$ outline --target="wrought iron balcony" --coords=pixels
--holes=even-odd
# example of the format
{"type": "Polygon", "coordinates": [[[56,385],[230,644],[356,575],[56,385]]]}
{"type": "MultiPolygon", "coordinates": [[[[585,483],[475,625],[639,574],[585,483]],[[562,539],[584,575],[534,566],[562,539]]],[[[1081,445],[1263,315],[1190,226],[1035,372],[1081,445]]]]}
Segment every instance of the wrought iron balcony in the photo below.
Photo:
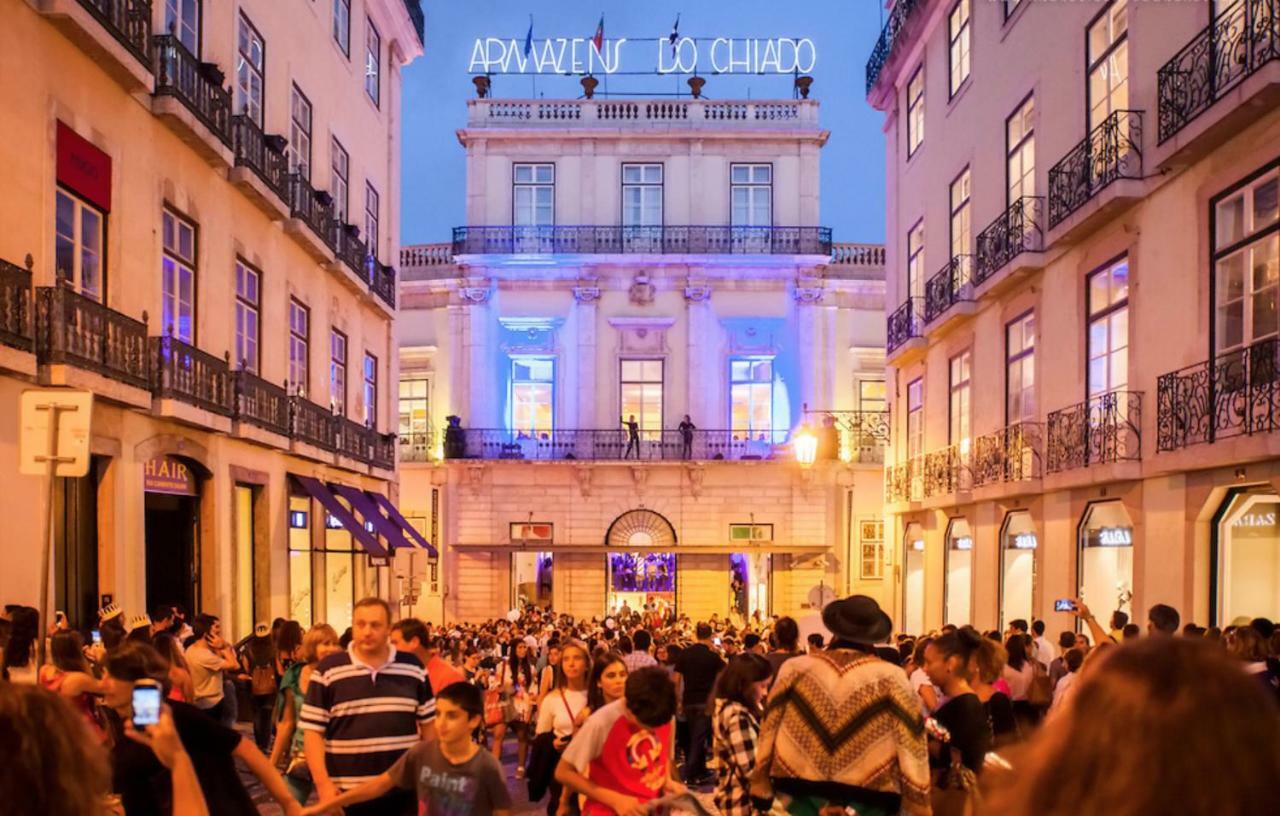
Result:
{"type": "Polygon", "coordinates": [[[973,285],[979,285],[992,277],[1023,252],[1038,252],[1043,250],[1043,197],[1024,196],[1017,199],[994,221],[976,237],[976,263],[973,276],[973,285]]]}
{"type": "Polygon", "coordinates": [[[1056,473],[1098,464],[1108,464],[1123,461],[1138,461],[1141,457],[1141,418],[1142,396],[1141,392],[1113,391],[1047,414],[1045,467],[1046,473],[1056,473]]]}
{"type": "Polygon", "coordinates": [[[130,53],[148,70],[152,70],[152,62],[148,50],[151,34],[152,6],[150,0],[78,0],[79,4],[105,28],[116,41],[130,53]]]}
{"type": "Polygon", "coordinates": [[[919,501],[924,498],[924,456],[918,456],[901,463],[888,466],[885,470],[885,501],[889,503],[919,501]]]}
{"type": "Polygon", "coordinates": [[[40,364],[68,364],[108,377],[141,389],[150,389],[150,372],[146,323],[129,317],[75,292],[64,285],[54,287],[40,287],[36,289],[37,355],[40,364]]]}
{"type": "Polygon", "coordinates": [[[0,260],[0,343],[29,353],[34,351],[34,328],[32,322],[32,276],[30,270],[19,267],[6,261],[0,260]]]}
{"type": "Polygon", "coordinates": [[[369,262],[370,274],[370,286],[374,294],[390,307],[395,308],[397,303],[396,294],[396,284],[397,274],[395,268],[370,258],[369,262]]]}
{"type": "Polygon", "coordinates": [[[830,460],[839,459],[847,462],[884,463],[884,449],[888,442],[890,433],[888,413],[884,411],[818,410],[806,409],[803,413],[804,421],[817,435],[819,441],[817,455],[817,460],[830,460]],[[833,437],[827,438],[827,429],[834,433],[833,437]]]}
{"type": "Polygon", "coordinates": [[[1280,351],[1276,339],[1269,339],[1239,350],[1219,355],[1207,361],[1162,375],[1158,378],[1157,450],[1163,452],[1237,436],[1271,432],[1280,429],[1280,351]]]}
{"type": "Polygon", "coordinates": [[[288,160],[283,148],[284,139],[280,136],[267,136],[249,116],[242,114],[231,117],[231,121],[236,165],[250,168],[263,182],[272,191],[284,202],[290,202],[288,160]]]}
{"type": "Polygon", "coordinates": [[[1022,422],[1013,424],[975,439],[970,456],[970,465],[972,484],[974,488],[1005,483],[1014,483],[1041,477],[1041,445],[1042,429],[1038,423],[1022,422]]]}
{"type": "Polygon", "coordinates": [[[973,255],[956,255],[940,270],[926,282],[924,321],[930,323],[945,313],[958,303],[972,300],[973,296],[971,276],[973,264],[973,255]]]}
{"type": "Polygon", "coordinates": [[[866,92],[869,96],[878,80],[884,66],[892,55],[901,37],[902,31],[908,19],[917,6],[923,5],[922,0],[897,0],[889,11],[889,18],[886,22],[867,62],[865,71],[866,79],[866,92]]]}
{"type": "Polygon", "coordinates": [[[832,251],[831,229],[826,227],[774,226],[753,227],[741,226],[654,226],[650,227],[551,225],[545,226],[467,226],[453,228],[453,255],[496,254],[757,254],[830,256],[832,251]]]}
{"type": "Polygon", "coordinates": [[[888,353],[892,353],[912,338],[921,337],[923,328],[922,303],[920,297],[910,297],[887,318],[887,335],[886,348],[888,353]]]}
{"type": "Polygon", "coordinates": [[[397,438],[395,434],[383,434],[371,430],[372,450],[370,465],[388,470],[394,470],[396,465],[397,438]]]}
{"type": "Polygon", "coordinates": [[[153,37],[154,71],[156,78],[155,95],[160,96],[171,96],[181,101],[202,124],[220,141],[228,147],[232,147],[231,113],[232,107],[231,94],[222,84],[225,78],[216,64],[200,62],[175,36],[166,34],[153,37]]]}
{"type": "Polygon", "coordinates": [[[375,432],[371,429],[346,417],[338,415],[334,417],[335,439],[335,449],[341,455],[367,463],[372,460],[375,432]]]}
{"type": "Polygon", "coordinates": [[[300,395],[294,395],[289,398],[291,437],[297,441],[329,451],[336,451],[337,418],[328,408],[317,404],[300,395]]]}
{"type": "Polygon", "coordinates": [[[1052,229],[1118,179],[1142,179],[1142,111],[1118,110],[1113,112],[1048,172],[1048,226],[1052,229]]]}
{"type": "Polygon", "coordinates": [[[445,439],[445,457],[492,460],[583,460],[608,461],[753,460],[784,459],[790,456],[785,431],[718,430],[694,430],[687,446],[679,430],[641,431],[638,446],[630,447],[626,429],[562,429],[550,431],[516,432],[504,429],[463,428],[461,455],[453,455],[450,438],[445,439]]]}
{"type": "Polygon", "coordinates": [[[288,174],[290,194],[288,199],[292,217],[301,220],[331,250],[336,250],[335,242],[336,234],[331,198],[328,194],[313,188],[308,178],[297,172],[288,174]]]}
{"type": "Polygon", "coordinates": [[[434,449],[433,431],[427,430],[399,434],[399,461],[404,462],[425,462],[434,460],[436,456],[434,449]]]}
{"type": "Polygon", "coordinates": [[[923,492],[924,498],[953,494],[970,488],[968,471],[964,463],[964,455],[959,444],[930,452],[924,456],[923,492]]]}
{"type": "Polygon", "coordinates": [[[370,283],[367,263],[368,251],[365,242],[360,238],[358,227],[350,224],[340,223],[335,220],[334,224],[335,234],[335,253],[339,260],[358,276],[370,283]]]}
{"type": "Polygon", "coordinates": [[[235,404],[234,418],[238,421],[249,423],[270,432],[288,437],[290,430],[289,397],[285,388],[275,385],[242,368],[233,373],[235,404]]]}
{"type": "Polygon", "coordinates": [[[226,358],[216,357],[172,336],[149,337],[152,360],[152,394],[163,399],[176,399],[223,416],[231,416],[235,406],[229,364],[226,358]]]}
{"type": "Polygon", "coordinates": [[[1164,143],[1265,64],[1280,58],[1280,0],[1238,0],[1224,11],[1180,50],[1158,73],[1159,122],[1158,142],[1164,143]]]}

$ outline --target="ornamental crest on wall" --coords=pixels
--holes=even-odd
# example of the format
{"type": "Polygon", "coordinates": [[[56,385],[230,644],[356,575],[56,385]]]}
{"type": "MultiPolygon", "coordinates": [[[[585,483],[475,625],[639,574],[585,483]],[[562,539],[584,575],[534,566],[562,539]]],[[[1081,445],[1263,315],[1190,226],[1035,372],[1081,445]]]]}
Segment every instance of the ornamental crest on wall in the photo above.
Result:
{"type": "Polygon", "coordinates": [[[629,290],[629,299],[632,304],[643,306],[651,305],[655,300],[656,288],[646,273],[637,273],[629,290]]]}

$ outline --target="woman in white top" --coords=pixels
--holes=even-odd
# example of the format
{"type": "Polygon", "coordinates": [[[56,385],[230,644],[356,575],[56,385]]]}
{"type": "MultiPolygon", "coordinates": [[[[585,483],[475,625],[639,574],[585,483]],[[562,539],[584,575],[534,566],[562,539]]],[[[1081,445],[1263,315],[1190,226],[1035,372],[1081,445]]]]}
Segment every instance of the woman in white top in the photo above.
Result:
{"type": "MultiPolygon", "coordinates": [[[[538,710],[538,717],[535,734],[555,733],[554,747],[557,753],[563,752],[574,734],[586,720],[590,712],[588,705],[588,677],[590,669],[590,656],[586,645],[574,639],[562,644],[560,664],[561,683],[544,698],[538,710]]],[[[548,816],[555,816],[561,803],[562,787],[553,777],[548,786],[549,797],[547,810],[548,816]]]]}

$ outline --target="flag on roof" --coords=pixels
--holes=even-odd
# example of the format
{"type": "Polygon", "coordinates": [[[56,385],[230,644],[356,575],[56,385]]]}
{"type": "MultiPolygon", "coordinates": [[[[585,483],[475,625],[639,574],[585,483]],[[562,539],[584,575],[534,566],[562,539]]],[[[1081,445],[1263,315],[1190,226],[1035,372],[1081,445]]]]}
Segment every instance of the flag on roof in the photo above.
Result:
{"type": "Polygon", "coordinates": [[[597,51],[601,51],[603,47],[604,37],[604,18],[602,14],[592,41],[597,51]]]}

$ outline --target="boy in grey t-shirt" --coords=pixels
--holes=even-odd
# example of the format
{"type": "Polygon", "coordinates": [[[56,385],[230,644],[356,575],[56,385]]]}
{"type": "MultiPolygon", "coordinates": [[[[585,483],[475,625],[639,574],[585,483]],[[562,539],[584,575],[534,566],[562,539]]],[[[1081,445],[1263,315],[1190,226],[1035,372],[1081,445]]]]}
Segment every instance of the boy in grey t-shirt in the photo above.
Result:
{"type": "Polygon", "coordinates": [[[511,801],[501,766],[491,753],[480,749],[472,738],[473,732],[482,724],[483,696],[477,686],[464,682],[457,682],[446,687],[436,695],[436,727],[438,739],[418,744],[407,752],[387,771],[325,804],[304,809],[305,816],[318,816],[334,809],[370,800],[384,795],[394,788],[416,791],[421,811],[436,816],[510,816],[511,801]]]}

